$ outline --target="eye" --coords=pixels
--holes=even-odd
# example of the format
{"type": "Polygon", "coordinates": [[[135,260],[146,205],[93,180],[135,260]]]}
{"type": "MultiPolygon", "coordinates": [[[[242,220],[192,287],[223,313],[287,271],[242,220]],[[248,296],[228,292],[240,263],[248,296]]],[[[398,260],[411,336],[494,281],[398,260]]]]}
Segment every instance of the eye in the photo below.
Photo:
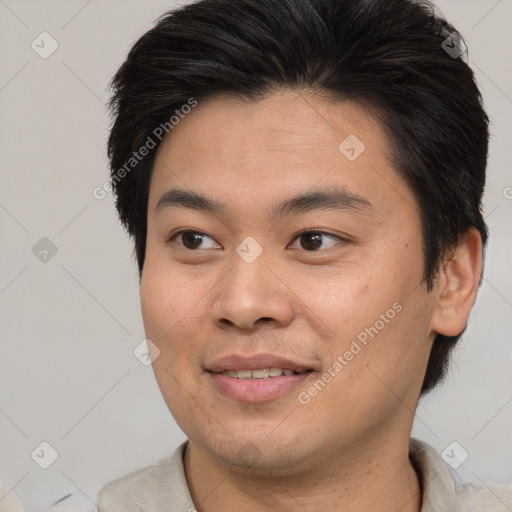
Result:
{"type": "MultiPolygon", "coordinates": [[[[300,242],[301,247],[308,251],[316,251],[319,249],[325,249],[330,247],[334,245],[339,241],[343,241],[343,239],[335,235],[320,231],[305,231],[298,234],[295,240],[301,241],[300,242]],[[324,243],[325,239],[322,237],[326,237],[332,240],[335,240],[335,243],[331,243],[327,248],[324,243]]],[[[297,248],[296,246],[291,248],[297,248]]]]}
{"type": "Polygon", "coordinates": [[[220,248],[220,246],[210,237],[204,233],[196,231],[190,230],[183,230],[176,233],[170,238],[168,239],[167,244],[173,242],[179,237],[181,243],[179,244],[187,249],[192,250],[203,249],[220,248]],[[201,247],[201,243],[206,239],[210,239],[213,243],[208,247],[201,247]]]}

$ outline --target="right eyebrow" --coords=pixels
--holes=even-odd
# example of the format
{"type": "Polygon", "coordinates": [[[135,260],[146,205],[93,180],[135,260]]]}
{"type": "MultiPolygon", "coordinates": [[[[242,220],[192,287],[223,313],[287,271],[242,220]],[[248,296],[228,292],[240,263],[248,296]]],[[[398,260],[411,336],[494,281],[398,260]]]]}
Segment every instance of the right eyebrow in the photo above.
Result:
{"type": "Polygon", "coordinates": [[[217,201],[197,193],[179,189],[171,189],[161,196],[155,208],[155,213],[159,213],[163,209],[169,207],[183,207],[198,210],[206,211],[217,214],[222,214],[226,211],[226,206],[217,201]]]}

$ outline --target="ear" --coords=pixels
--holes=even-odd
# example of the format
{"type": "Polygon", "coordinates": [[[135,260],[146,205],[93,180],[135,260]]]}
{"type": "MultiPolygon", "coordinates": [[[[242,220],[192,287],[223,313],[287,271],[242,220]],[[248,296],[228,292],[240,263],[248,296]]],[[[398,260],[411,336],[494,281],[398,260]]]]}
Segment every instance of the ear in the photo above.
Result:
{"type": "Polygon", "coordinates": [[[472,227],[462,238],[458,246],[450,252],[448,256],[441,262],[440,270],[435,283],[436,302],[431,322],[431,330],[446,336],[456,336],[462,333],[466,325],[467,318],[474,303],[482,271],[482,243],[480,233],[472,227]]]}

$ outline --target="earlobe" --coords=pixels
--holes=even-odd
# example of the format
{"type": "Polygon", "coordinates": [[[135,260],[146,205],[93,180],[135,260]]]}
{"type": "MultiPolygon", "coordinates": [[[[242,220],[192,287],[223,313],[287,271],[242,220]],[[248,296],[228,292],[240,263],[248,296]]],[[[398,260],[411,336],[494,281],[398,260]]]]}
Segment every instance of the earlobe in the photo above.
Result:
{"type": "Polygon", "coordinates": [[[465,329],[466,322],[475,299],[482,271],[482,243],[480,233],[472,227],[461,239],[459,245],[450,252],[441,264],[435,287],[436,301],[431,322],[431,330],[446,336],[457,336],[465,329]]]}

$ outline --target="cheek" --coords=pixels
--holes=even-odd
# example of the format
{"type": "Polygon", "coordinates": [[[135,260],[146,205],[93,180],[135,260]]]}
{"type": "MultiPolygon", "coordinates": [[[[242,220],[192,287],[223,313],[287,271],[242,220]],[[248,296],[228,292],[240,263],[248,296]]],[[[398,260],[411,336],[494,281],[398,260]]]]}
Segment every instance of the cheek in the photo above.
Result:
{"type": "Polygon", "coordinates": [[[186,319],[188,314],[193,314],[195,307],[200,306],[201,282],[187,279],[182,270],[166,261],[165,256],[162,252],[148,247],[148,253],[145,261],[140,288],[140,294],[142,313],[145,325],[147,329],[159,335],[168,330],[182,319],[186,319]]]}
{"type": "Polygon", "coordinates": [[[156,343],[161,342],[160,338],[163,332],[173,324],[173,319],[180,313],[173,307],[177,302],[176,289],[165,277],[154,271],[150,265],[145,266],[140,288],[140,295],[142,314],[147,337],[156,343]]]}
{"type": "Polygon", "coordinates": [[[331,370],[324,373],[324,379],[329,379],[329,383],[305,390],[312,399],[307,408],[313,417],[324,416],[326,428],[337,431],[356,431],[364,424],[366,429],[376,428],[399,412],[407,416],[414,410],[430,348],[426,340],[428,329],[425,312],[419,301],[401,297],[400,306],[388,307],[380,310],[376,308],[377,314],[369,314],[361,321],[344,315],[340,320],[336,334],[329,339],[330,364],[331,370]]]}
{"type": "Polygon", "coordinates": [[[156,380],[166,404],[180,426],[186,425],[188,415],[184,412],[195,407],[199,401],[196,396],[195,381],[199,371],[193,359],[200,348],[190,334],[198,331],[199,314],[197,310],[201,305],[192,286],[186,286],[182,279],[171,277],[178,275],[154,264],[151,260],[144,269],[140,290],[141,307],[146,337],[152,341],[159,349],[159,355],[153,362],[153,368],[156,380]]]}
{"type": "Polygon", "coordinates": [[[197,330],[198,309],[201,308],[197,287],[187,284],[179,274],[156,264],[152,260],[145,263],[140,288],[140,295],[142,315],[146,337],[152,341],[160,350],[160,356],[154,363],[156,367],[164,365],[168,368],[172,368],[178,360],[183,363],[189,352],[194,350],[193,340],[189,340],[190,333],[197,330]]]}
{"type": "Polygon", "coordinates": [[[350,341],[363,329],[372,325],[379,319],[379,315],[386,313],[401,294],[400,281],[390,279],[387,283],[382,269],[371,263],[365,268],[356,265],[344,266],[325,275],[302,277],[300,284],[293,289],[295,294],[305,306],[303,310],[309,321],[314,323],[316,328],[326,335],[325,339],[337,340],[333,343],[343,345],[343,340],[350,341]]]}
{"type": "Polygon", "coordinates": [[[386,403],[392,408],[406,402],[413,411],[416,405],[416,393],[419,392],[431,347],[431,339],[429,335],[429,324],[432,311],[432,302],[421,287],[411,294],[404,293],[389,297],[390,302],[397,296],[397,300],[366,320],[366,324],[355,338],[362,350],[356,357],[358,361],[353,368],[347,368],[349,376],[354,371],[353,377],[360,383],[360,394],[366,393],[370,397],[381,397],[381,403],[386,403]]]}
{"type": "Polygon", "coordinates": [[[401,263],[383,259],[374,261],[365,268],[343,275],[334,275],[327,281],[306,280],[302,284],[302,298],[311,313],[306,313],[310,322],[314,322],[328,352],[329,364],[333,366],[341,355],[343,369],[337,372],[331,388],[333,393],[332,398],[343,396],[349,402],[360,403],[364,395],[367,403],[372,403],[374,398],[383,395],[383,404],[394,400],[394,394],[404,397],[413,385],[420,380],[430,351],[429,336],[429,324],[432,311],[432,299],[421,284],[421,265],[404,267],[401,263]]]}

